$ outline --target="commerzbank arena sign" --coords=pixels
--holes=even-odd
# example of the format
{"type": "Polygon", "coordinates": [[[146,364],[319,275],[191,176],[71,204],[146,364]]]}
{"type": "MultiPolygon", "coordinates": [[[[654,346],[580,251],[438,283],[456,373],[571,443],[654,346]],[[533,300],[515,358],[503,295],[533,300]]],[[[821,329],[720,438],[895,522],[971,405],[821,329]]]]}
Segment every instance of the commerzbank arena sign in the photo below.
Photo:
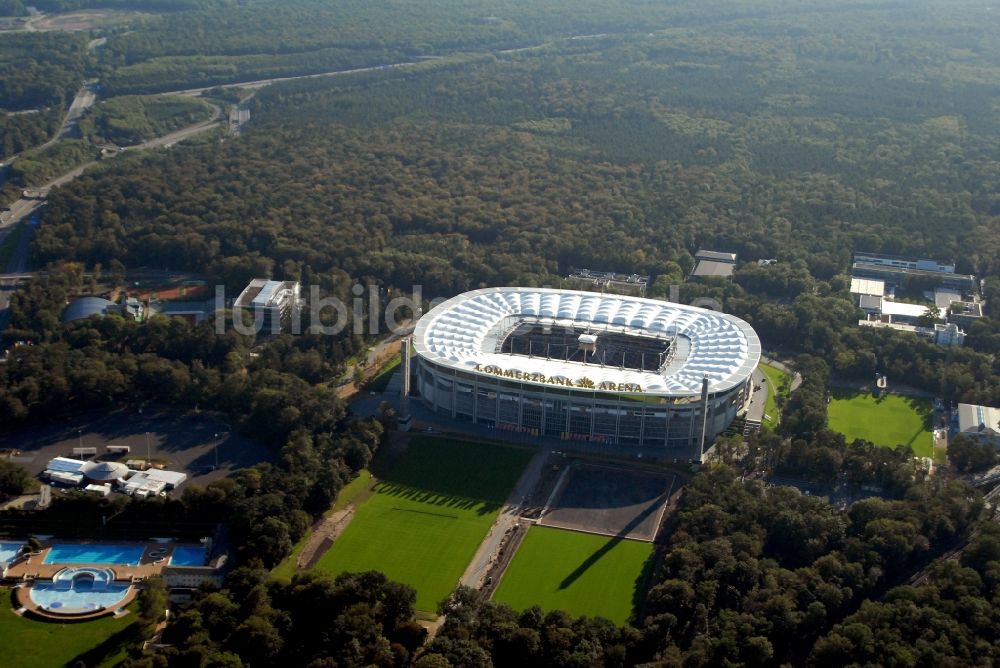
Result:
{"type": "Polygon", "coordinates": [[[509,369],[504,369],[495,365],[488,365],[476,364],[474,370],[479,373],[489,374],[508,379],[590,390],[635,393],[642,393],[643,389],[641,385],[634,383],[618,383],[611,381],[604,381],[597,383],[586,377],[572,379],[561,376],[547,376],[538,372],[532,373],[509,369]]]}

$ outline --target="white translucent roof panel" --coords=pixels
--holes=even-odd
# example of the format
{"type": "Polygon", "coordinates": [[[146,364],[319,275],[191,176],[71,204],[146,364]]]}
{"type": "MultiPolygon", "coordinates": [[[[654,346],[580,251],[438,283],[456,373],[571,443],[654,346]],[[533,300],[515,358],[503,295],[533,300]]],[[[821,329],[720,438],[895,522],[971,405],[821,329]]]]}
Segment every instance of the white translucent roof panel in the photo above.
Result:
{"type": "Polygon", "coordinates": [[[670,397],[696,395],[701,392],[702,378],[708,378],[712,392],[726,391],[744,381],[758,364],[761,350],[759,339],[749,324],[733,316],[696,307],[650,299],[555,289],[502,287],[476,290],[459,295],[437,306],[420,319],[414,334],[414,345],[418,355],[436,363],[467,371],[491,365],[520,372],[572,379],[586,377],[598,385],[604,381],[637,384],[647,393],[670,397]],[[682,337],[688,344],[676,348],[684,351],[684,358],[668,366],[663,374],[578,362],[571,362],[496,353],[496,337],[488,337],[510,316],[582,326],[591,325],[596,332],[606,328],[638,335],[682,337]]]}

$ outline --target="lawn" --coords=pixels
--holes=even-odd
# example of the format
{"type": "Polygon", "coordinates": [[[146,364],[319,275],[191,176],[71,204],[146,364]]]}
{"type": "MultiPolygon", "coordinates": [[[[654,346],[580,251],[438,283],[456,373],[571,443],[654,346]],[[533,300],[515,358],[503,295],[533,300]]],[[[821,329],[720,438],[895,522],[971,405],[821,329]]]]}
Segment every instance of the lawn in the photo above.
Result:
{"type": "Polygon", "coordinates": [[[365,388],[367,390],[379,392],[384,392],[396,370],[401,366],[401,356],[397,355],[383,365],[375,375],[366,383],[365,388]]]}
{"type": "Polygon", "coordinates": [[[644,568],[653,553],[652,544],[545,527],[533,526],[529,531],[498,587],[493,599],[508,604],[519,611],[537,604],[546,610],[561,609],[575,615],[601,616],[621,625],[632,615],[637,590],[643,590],[644,568]]]}
{"type": "Polygon", "coordinates": [[[334,573],[379,570],[392,579],[409,584],[417,590],[416,609],[433,614],[439,601],[447,597],[455,587],[495,519],[504,501],[531,457],[531,452],[439,438],[415,436],[408,449],[388,471],[377,470],[378,482],[373,493],[357,510],[353,520],[316,566],[320,570],[334,573]]]}
{"type": "MultiPolygon", "coordinates": [[[[341,489],[334,504],[324,515],[327,516],[344,508],[353,501],[362,499],[372,480],[372,475],[368,470],[362,469],[355,478],[341,489]]],[[[312,533],[310,528],[293,548],[292,552],[270,572],[275,579],[290,580],[296,572],[296,564],[299,556],[306,545],[312,533]]]]}
{"type": "Polygon", "coordinates": [[[124,644],[136,640],[129,627],[136,622],[135,605],[130,606],[133,614],[118,618],[108,617],[88,622],[64,624],[31,620],[15,615],[10,606],[10,589],[2,588],[3,599],[0,604],[0,644],[11,665],[20,668],[50,668],[69,664],[82,654],[94,651],[87,664],[94,666],[111,666],[125,658],[124,644]]]}
{"type": "Polygon", "coordinates": [[[763,424],[772,429],[776,428],[779,422],[780,412],[776,399],[778,395],[788,398],[791,378],[787,373],[776,367],[761,362],[759,368],[767,380],[767,397],[765,405],[763,424]]]}
{"type": "Polygon", "coordinates": [[[917,456],[934,457],[932,430],[931,403],[927,400],[890,394],[877,399],[871,394],[837,390],[833,390],[833,398],[828,407],[828,422],[830,428],[845,435],[849,441],[864,439],[881,446],[894,448],[900,445],[909,445],[917,456]]]}

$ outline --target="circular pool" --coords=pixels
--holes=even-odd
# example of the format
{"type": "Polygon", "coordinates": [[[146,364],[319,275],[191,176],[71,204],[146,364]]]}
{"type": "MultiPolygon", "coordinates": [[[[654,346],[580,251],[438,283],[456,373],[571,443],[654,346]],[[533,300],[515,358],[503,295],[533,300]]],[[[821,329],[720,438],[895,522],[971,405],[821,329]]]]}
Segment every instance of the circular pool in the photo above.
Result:
{"type": "Polygon", "coordinates": [[[55,574],[51,581],[37,581],[30,587],[29,594],[31,601],[41,609],[58,615],[79,615],[107,609],[114,610],[127,597],[131,588],[131,584],[120,584],[115,582],[115,573],[110,569],[86,568],[66,568],[55,574]]]}

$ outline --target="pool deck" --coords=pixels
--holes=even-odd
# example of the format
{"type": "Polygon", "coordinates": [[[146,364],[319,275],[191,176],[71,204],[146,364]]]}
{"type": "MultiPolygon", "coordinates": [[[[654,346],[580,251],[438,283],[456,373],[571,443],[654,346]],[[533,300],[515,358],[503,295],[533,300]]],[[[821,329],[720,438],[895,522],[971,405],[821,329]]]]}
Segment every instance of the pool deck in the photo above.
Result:
{"type": "Polygon", "coordinates": [[[58,572],[68,567],[79,567],[109,568],[114,571],[116,581],[125,581],[135,583],[160,574],[169,564],[169,558],[177,545],[170,543],[152,543],[146,544],[138,565],[106,563],[57,563],[49,564],[43,563],[52,547],[47,547],[38,552],[16,562],[7,569],[7,578],[20,581],[49,580],[58,572]],[[158,550],[163,550],[165,554],[159,555],[158,550]]]}
{"type": "MultiPolygon", "coordinates": [[[[30,597],[30,586],[21,586],[16,589],[16,599],[20,609],[14,612],[18,614],[39,617],[48,620],[64,622],[83,622],[115,614],[117,610],[124,609],[135,600],[138,594],[138,588],[134,586],[130,587],[123,599],[113,607],[105,608],[89,612],[76,614],[54,613],[39,606],[30,597]]],[[[128,614],[127,610],[122,614],[128,614]]]]}

